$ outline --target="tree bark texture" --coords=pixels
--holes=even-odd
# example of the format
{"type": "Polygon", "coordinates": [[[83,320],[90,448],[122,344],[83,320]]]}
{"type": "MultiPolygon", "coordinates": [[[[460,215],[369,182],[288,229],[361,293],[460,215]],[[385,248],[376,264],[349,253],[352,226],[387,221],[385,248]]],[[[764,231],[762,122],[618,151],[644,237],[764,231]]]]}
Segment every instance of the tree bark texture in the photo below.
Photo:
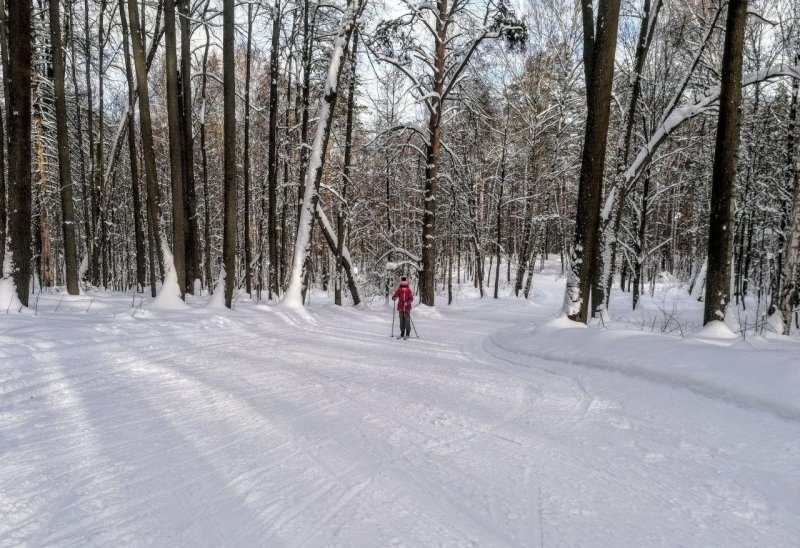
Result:
{"type": "MultiPolygon", "coordinates": [[[[245,53],[245,82],[244,99],[245,103],[244,118],[244,126],[243,175],[244,183],[243,188],[244,194],[243,229],[245,269],[245,290],[249,296],[252,292],[252,264],[253,260],[252,247],[251,206],[251,162],[250,129],[251,97],[250,90],[252,55],[253,4],[248,4],[247,23],[247,43],[245,53]]],[[[263,261],[259,253],[259,263],[263,261]]]]}
{"type": "Polygon", "coordinates": [[[235,89],[234,0],[223,0],[223,107],[224,119],[223,124],[224,204],[223,251],[223,263],[225,271],[225,305],[232,309],[236,272],[237,206],[238,187],[237,182],[236,149],[235,89]]]}
{"type": "MultiPolygon", "coordinates": [[[[798,287],[800,280],[800,216],[800,147],[798,143],[800,139],[800,131],[798,131],[798,99],[800,95],[800,83],[799,79],[794,79],[792,85],[792,94],[790,111],[787,153],[787,185],[792,191],[791,214],[787,230],[783,279],[783,289],[781,295],[780,306],[784,322],[784,335],[790,335],[793,312],[797,305],[798,287]]],[[[796,64],[800,64],[800,53],[795,58],[796,64]]]]}
{"type": "Polygon", "coordinates": [[[334,43],[318,113],[317,127],[309,158],[305,182],[305,191],[298,227],[290,281],[282,302],[291,307],[298,308],[302,306],[304,286],[309,267],[312,244],[312,226],[317,207],[319,186],[321,182],[334,111],[338,95],[338,85],[348,44],[364,5],[364,0],[351,0],[341,22],[334,43]]]}
{"type": "Polygon", "coordinates": [[[725,310],[730,299],[731,263],[733,244],[736,171],[738,159],[742,70],[745,25],[748,6],[747,0],[729,0],[721,73],[721,84],[716,144],[712,178],[708,248],[708,264],[704,310],[704,324],[718,320],[724,320],[725,310]]]}
{"type": "Polygon", "coordinates": [[[442,97],[444,89],[447,36],[448,29],[444,15],[448,12],[448,0],[437,0],[438,16],[435,21],[435,31],[436,41],[434,50],[431,110],[428,125],[428,140],[425,151],[426,155],[425,178],[423,197],[422,238],[422,271],[419,281],[420,303],[433,307],[435,298],[436,234],[436,192],[438,185],[438,172],[441,155],[441,145],[442,97]]]}
{"type": "MultiPolygon", "coordinates": [[[[159,205],[159,191],[155,161],[150,105],[144,44],[136,0],[128,0],[128,12],[131,30],[130,34],[133,48],[133,54],[139,100],[139,112],[142,148],[142,157],[144,162],[147,202],[149,240],[151,296],[156,297],[156,259],[159,266],[163,265],[161,242],[162,223],[159,205]]],[[[163,277],[163,266],[161,270],[163,277]]]]}
{"type": "Polygon", "coordinates": [[[136,276],[137,291],[143,291],[146,281],[146,269],[144,235],[142,223],[142,210],[139,186],[139,177],[138,154],[135,133],[135,114],[136,90],[130,56],[129,27],[127,20],[125,0],[120,0],[119,7],[123,39],[123,51],[125,71],[128,88],[128,101],[127,126],[128,144],[131,184],[131,189],[133,200],[136,276]]]}
{"type": "Polygon", "coordinates": [[[175,7],[175,0],[164,0],[165,46],[165,61],[169,142],[170,146],[170,173],[172,197],[172,251],[175,270],[183,299],[185,292],[186,266],[185,233],[185,217],[181,120],[182,113],[179,96],[175,7]]]}
{"type": "Polygon", "coordinates": [[[72,184],[69,137],[67,123],[67,112],[65,92],[65,68],[62,43],[59,0],[49,0],[49,20],[53,73],[54,77],[53,81],[55,101],[56,133],[58,156],[59,178],[62,218],[63,240],[67,290],[70,295],[79,295],[77,249],[76,244],[74,206],[72,184]]]}
{"type": "Polygon", "coordinates": [[[574,238],[571,254],[565,296],[564,311],[571,320],[583,323],[587,323],[591,282],[594,278],[595,257],[598,241],[598,229],[608,131],[620,5],[620,0],[600,0],[596,28],[594,36],[591,70],[586,72],[591,77],[587,84],[588,109],[581,164],[574,238]]]}
{"type": "Polygon", "coordinates": [[[182,173],[184,192],[185,244],[185,291],[194,294],[194,281],[202,278],[200,266],[199,235],[197,212],[197,202],[194,171],[194,153],[192,111],[191,72],[191,12],[189,0],[179,0],[178,7],[178,12],[180,16],[181,40],[180,86],[181,130],[182,173]]]}
{"type": "Polygon", "coordinates": [[[334,301],[336,305],[342,306],[342,272],[343,252],[345,244],[347,227],[347,193],[351,175],[352,142],[353,136],[353,119],[355,107],[356,78],[358,39],[358,30],[353,33],[353,43],[350,64],[350,76],[347,104],[344,159],[342,177],[342,187],[339,204],[337,208],[337,226],[338,244],[335,250],[336,259],[335,276],[335,292],[334,301]]]}
{"type": "Polygon", "coordinates": [[[8,247],[11,254],[11,272],[20,302],[27,307],[29,302],[31,263],[31,209],[32,197],[31,156],[31,30],[31,1],[11,2],[8,8],[9,93],[8,123],[9,171],[9,216],[8,247]]]}
{"type": "Polygon", "coordinates": [[[278,281],[278,264],[277,205],[278,170],[278,126],[277,122],[278,112],[279,43],[281,24],[281,11],[280,0],[275,0],[272,15],[272,30],[270,60],[269,113],[269,126],[268,175],[268,205],[267,220],[269,263],[269,296],[278,295],[279,290],[278,281]]]}

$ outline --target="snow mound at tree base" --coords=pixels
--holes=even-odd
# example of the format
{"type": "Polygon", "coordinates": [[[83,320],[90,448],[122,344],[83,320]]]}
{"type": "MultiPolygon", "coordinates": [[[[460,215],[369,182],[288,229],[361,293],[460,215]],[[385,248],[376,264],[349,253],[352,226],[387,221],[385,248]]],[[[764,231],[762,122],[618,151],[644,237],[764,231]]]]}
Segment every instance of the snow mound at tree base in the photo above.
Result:
{"type": "Polygon", "coordinates": [[[188,307],[181,297],[181,292],[174,263],[174,259],[167,244],[162,241],[162,251],[164,258],[164,263],[167,270],[163,284],[156,297],[149,308],[153,310],[184,310],[188,307]]]}
{"type": "Polygon", "coordinates": [[[712,321],[707,324],[698,332],[697,336],[702,338],[713,339],[737,339],[738,337],[723,321],[712,321]]]}
{"type": "Polygon", "coordinates": [[[23,307],[17,295],[16,287],[10,274],[11,270],[11,252],[6,252],[2,267],[2,276],[0,276],[0,313],[15,312],[19,312],[23,307]]]}

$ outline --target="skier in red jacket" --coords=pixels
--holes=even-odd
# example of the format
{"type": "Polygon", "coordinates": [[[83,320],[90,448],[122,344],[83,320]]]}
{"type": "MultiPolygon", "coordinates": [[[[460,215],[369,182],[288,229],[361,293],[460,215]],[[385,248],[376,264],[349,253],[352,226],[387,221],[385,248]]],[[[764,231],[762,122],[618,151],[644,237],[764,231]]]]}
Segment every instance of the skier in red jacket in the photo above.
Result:
{"type": "Polygon", "coordinates": [[[400,338],[407,339],[410,334],[410,313],[412,308],[414,296],[406,277],[401,277],[400,283],[392,298],[393,301],[397,301],[397,309],[400,319],[400,338]]]}

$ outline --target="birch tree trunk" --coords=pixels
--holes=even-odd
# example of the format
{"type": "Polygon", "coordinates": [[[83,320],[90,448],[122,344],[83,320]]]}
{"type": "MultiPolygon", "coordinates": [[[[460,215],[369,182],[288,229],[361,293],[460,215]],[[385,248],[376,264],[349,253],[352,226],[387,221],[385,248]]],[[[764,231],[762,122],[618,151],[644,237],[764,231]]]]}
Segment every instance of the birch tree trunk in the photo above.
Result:
{"type": "MultiPolygon", "coordinates": [[[[787,167],[787,175],[789,182],[789,188],[793,188],[793,200],[791,206],[791,215],[786,238],[784,270],[782,274],[784,282],[781,297],[780,306],[784,322],[784,335],[790,335],[793,311],[796,305],[800,279],[798,266],[800,262],[800,153],[798,145],[799,136],[797,120],[798,116],[798,97],[800,93],[800,83],[799,79],[793,79],[792,94],[788,136],[787,167]]],[[[800,53],[795,58],[795,65],[800,64],[800,53]]]]}

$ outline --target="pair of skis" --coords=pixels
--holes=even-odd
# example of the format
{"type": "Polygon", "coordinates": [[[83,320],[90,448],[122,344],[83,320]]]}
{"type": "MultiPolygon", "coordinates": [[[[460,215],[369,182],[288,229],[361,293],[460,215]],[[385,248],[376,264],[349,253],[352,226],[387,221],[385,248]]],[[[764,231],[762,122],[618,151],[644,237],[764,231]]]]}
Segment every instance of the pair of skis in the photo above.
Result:
{"type": "MultiPolygon", "coordinates": [[[[395,338],[394,335],[395,314],[396,310],[393,305],[393,312],[392,325],[390,337],[395,338]]],[[[413,329],[415,333],[415,338],[419,339],[420,338],[417,331],[415,326],[413,320],[409,314],[409,320],[413,329]]],[[[396,337],[398,339],[407,339],[408,336],[403,337],[403,335],[396,337]]]]}

